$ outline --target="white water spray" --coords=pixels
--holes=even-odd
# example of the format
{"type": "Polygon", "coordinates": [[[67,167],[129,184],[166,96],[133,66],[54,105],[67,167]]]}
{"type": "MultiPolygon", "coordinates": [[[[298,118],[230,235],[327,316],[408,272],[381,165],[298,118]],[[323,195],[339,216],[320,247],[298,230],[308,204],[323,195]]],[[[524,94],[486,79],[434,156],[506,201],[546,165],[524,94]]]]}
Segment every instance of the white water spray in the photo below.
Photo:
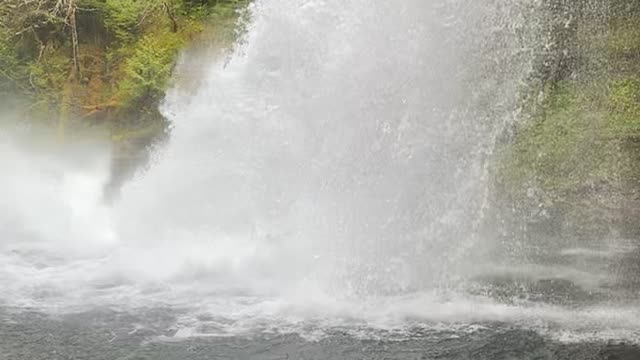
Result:
{"type": "Polygon", "coordinates": [[[163,108],[174,125],[169,145],[149,171],[125,187],[117,211],[123,237],[147,249],[165,248],[160,274],[176,275],[189,265],[253,291],[254,280],[272,290],[312,282],[335,296],[376,295],[430,289],[463,275],[469,250],[476,245],[475,229],[486,189],[485,165],[496,135],[515,109],[516,89],[531,69],[528,61],[520,61],[512,55],[531,50],[514,35],[514,28],[525,27],[508,19],[519,5],[408,1],[398,4],[372,4],[362,1],[257,1],[252,7],[252,20],[245,39],[228,61],[213,62],[196,94],[173,91],[163,108]],[[480,75],[474,71],[487,67],[501,73],[480,75]],[[490,46],[497,46],[494,53],[485,49],[490,46]]]}
{"type": "MultiPolygon", "coordinates": [[[[528,58],[517,55],[532,50],[525,18],[535,7],[497,1],[480,5],[465,1],[408,1],[389,3],[290,0],[286,1],[258,1],[251,5],[251,21],[245,36],[229,59],[212,60],[197,91],[172,91],[163,109],[174,125],[168,146],[156,154],[156,162],[123,188],[120,199],[106,212],[98,199],[105,177],[101,169],[75,174],[56,161],[52,173],[37,174],[45,169],[31,158],[11,176],[3,191],[56,198],[38,207],[26,195],[8,203],[5,214],[19,217],[13,224],[25,223],[35,243],[58,254],[93,248],[104,238],[113,244],[101,257],[106,273],[92,273],[91,279],[115,277],[128,283],[177,283],[193,278],[218,290],[273,295],[310,287],[330,297],[375,296],[436,289],[466,275],[471,249],[484,247],[475,232],[486,192],[485,166],[496,135],[515,110],[518,87],[531,70],[528,58]],[[42,183],[24,184],[23,179],[43,179],[42,183]]],[[[23,247],[9,240],[9,247],[23,247]]]]}

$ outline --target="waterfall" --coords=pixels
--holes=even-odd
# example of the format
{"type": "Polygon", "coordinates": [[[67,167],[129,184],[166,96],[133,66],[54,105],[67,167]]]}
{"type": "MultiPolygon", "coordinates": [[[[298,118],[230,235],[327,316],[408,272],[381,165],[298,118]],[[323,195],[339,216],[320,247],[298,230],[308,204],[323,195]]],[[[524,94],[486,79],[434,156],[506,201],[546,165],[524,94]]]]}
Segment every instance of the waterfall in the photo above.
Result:
{"type": "MultiPolygon", "coordinates": [[[[547,319],[581,329],[584,323],[602,323],[614,329],[638,327],[632,309],[611,313],[607,307],[580,312],[548,305],[537,307],[513,298],[530,290],[580,287],[555,279],[557,268],[544,261],[528,262],[544,245],[529,243],[530,253],[519,254],[517,239],[505,239],[493,225],[490,170],[497,144],[521,117],[520,105],[543,49],[549,47],[541,2],[525,0],[412,0],[377,2],[358,0],[257,0],[250,5],[242,33],[231,51],[201,48],[185,52],[176,70],[174,86],[160,108],[171,124],[167,142],[152,149],[152,161],[123,186],[118,197],[107,204],[102,200],[103,187],[108,183],[108,148],[73,147],[61,152],[24,147],[13,137],[0,133],[0,160],[14,170],[0,177],[0,234],[4,240],[0,247],[0,284],[6,285],[0,303],[62,312],[95,306],[138,308],[161,306],[188,309],[185,322],[209,322],[228,331],[264,326],[291,326],[320,319],[332,325],[363,321],[367,326],[397,326],[415,320],[460,322],[547,319]],[[540,274],[543,281],[517,293],[519,284],[484,283],[483,272],[516,263],[504,273],[540,274]]],[[[586,249],[561,249],[567,257],[586,249]]]]}
{"type": "MultiPolygon", "coordinates": [[[[312,283],[334,297],[391,294],[452,286],[483,260],[481,250],[491,241],[476,234],[486,202],[487,169],[496,137],[516,115],[519,88],[530,75],[538,33],[532,16],[537,8],[529,2],[411,1],[388,3],[283,0],[252,3],[247,31],[229,58],[212,60],[202,55],[201,61],[210,61],[196,90],[182,91],[180,86],[170,93],[162,109],[173,125],[169,144],[158,152],[152,165],[124,188],[115,210],[121,238],[137,255],[163,264],[157,271],[171,278],[192,267],[210,275],[213,282],[263,292],[312,283]]],[[[177,73],[192,71],[183,66],[177,73]]]]}

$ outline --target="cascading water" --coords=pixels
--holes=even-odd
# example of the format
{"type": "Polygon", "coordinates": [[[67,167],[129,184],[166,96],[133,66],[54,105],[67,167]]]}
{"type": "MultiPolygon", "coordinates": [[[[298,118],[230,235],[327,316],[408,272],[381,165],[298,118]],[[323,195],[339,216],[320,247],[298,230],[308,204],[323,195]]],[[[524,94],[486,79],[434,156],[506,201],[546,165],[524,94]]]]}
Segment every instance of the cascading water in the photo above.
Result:
{"type": "Polygon", "coordinates": [[[495,137],[515,109],[518,85],[528,76],[530,54],[514,62],[514,54],[533,51],[527,37],[525,25],[508,19],[514,11],[530,10],[521,5],[410,1],[399,4],[293,2],[256,2],[246,38],[229,60],[212,63],[196,95],[173,92],[163,107],[174,125],[169,144],[149,171],[125,187],[116,214],[125,217],[122,237],[151,248],[169,246],[166,271],[179,271],[185,260],[242,287],[246,279],[255,279],[273,290],[307,280],[338,296],[389,294],[448,285],[464,272],[474,237],[486,190],[485,164],[495,137]],[[481,70],[501,69],[500,75],[477,75],[481,70]]]}
{"type": "MultiPolygon", "coordinates": [[[[177,84],[162,107],[173,126],[168,144],[155,152],[151,165],[122,187],[119,197],[108,206],[99,199],[108,177],[108,159],[94,156],[73,166],[56,156],[35,155],[2,138],[0,159],[16,169],[0,179],[0,233],[2,237],[0,283],[5,288],[0,300],[11,307],[33,307],[60,311],[104,305],[125,307],[172,306],[198,309],[220,320],[216,328],[238,328],[316,320],[401,325],[410,320],[462,322],[540,318],[539,310],[501,304],[468,291],[470,279],[493,260],[490,249],[501,246],[480,231],[488,204],[488,167],[497,137],[518,114],[519,91],[531,73],[536,49],[546,40],[536,19],[539,3],[528,1],[408,0],[397,2],[318,0],[260,0],[251,5],[247,31],[228,58],[209,58],[200,54],[198,61],[210,62],[200,81],[180,84],[180,74],[191,72],[188,60],[178,67],[177,84]]],[[[626,327],[635,325],[631,317],[589,312],[580,316],[626,327]]],[[[545,315],[557,321],[575,316],[552,306],[545,315]]]]}

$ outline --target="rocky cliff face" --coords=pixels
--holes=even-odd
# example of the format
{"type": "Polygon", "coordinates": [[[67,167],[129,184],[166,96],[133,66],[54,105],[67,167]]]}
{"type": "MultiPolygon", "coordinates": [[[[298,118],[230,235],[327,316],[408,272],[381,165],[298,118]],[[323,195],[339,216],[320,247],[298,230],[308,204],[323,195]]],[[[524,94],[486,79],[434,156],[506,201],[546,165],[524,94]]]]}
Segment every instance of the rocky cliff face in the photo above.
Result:
{"type": "Polygon", "coordinates": [[[544,26],[549,37],[544,48],[539,49],[536,69],[522,101],[523,119],[504,139],[496,167],[496,195],[503,208],[501,221],[507,221],[516,233],[525,228],[546,236],[577,236],[585,238],[612,236],[634,237],[640,235],[636,221],[640,211],[640,29],[640,3],[620,0],[601,1],[591,0],[574,1],[550,0],[544,4],[547,22],[544,26]]]}

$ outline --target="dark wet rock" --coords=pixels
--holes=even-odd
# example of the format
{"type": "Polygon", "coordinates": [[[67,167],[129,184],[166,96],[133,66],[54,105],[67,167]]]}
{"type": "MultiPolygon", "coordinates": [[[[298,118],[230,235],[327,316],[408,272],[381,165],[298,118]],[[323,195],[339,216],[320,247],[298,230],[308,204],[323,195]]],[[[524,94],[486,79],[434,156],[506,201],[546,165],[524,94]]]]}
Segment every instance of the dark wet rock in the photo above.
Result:
{"type": "Polygon", "coordinates": [[[532,295],[531,297],[536,300],[552,303],[561,304],[573,302],[583,302],[593,300],[594,295],[569,280],[563,279],[554,278],[550,279],[542,279],[535,282],[530,286],[529,291],[532,295]]]}
{"type": "Polygon", "coordinates": [[[636,292],[640,291],[640,249],[635,249],[635,250],[624,255],[617,261],[610,265],[610,271],[615,277],[616,281],[612,288],[636,292]]]}
{"type": "Polygon", "coordinates": [[[558,278],[534,279],[520,277],[504,276],[485,276],[474,279],[482,286],[474,292],[491,297],[502,302],[509,303],[520,301],[528,301],[567,305],[578,305],[590,303],[600,300],[603,295],[599,293],[585,290],[570,280],[558,278]]]}
{"type": "Polygon", "coordinates": [[[600,353],[600,358],[607,360],[636,360],[640,359],[640,347],[637,345],[629,345],[622,343],[618,344],[609,344],[602,349],[600,353]]]}

